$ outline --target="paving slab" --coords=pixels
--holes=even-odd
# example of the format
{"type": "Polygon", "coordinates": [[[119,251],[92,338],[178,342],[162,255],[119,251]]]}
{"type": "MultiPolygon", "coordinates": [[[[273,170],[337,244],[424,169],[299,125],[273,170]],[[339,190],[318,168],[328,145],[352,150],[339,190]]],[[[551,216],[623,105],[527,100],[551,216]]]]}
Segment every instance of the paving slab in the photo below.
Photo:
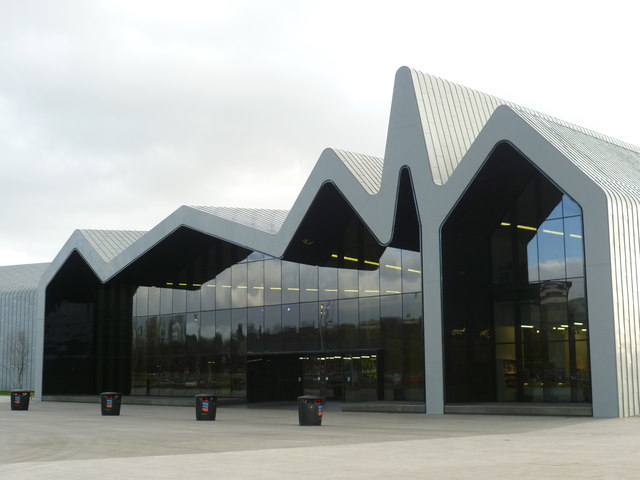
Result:
{"type": "Polygon", "coordinates": [[[219,408],[216,422],[196,421],[194,407],[123,405],[121,416],[101,416],[98,404],[45,402],[32,402],[29,411],[11,411],[7,400],[1,400],[0,407],[0,479],[171,479],[175,478],[258,479],[324,479],[453,478],[457,479],[534,478],[640,478],[640,418],[616,419],[472,415],[434,415],[395,413],[342,412],[338,405],[328,405],[321,426],[298,426],[296,405],[227,406],[219,408]]]}

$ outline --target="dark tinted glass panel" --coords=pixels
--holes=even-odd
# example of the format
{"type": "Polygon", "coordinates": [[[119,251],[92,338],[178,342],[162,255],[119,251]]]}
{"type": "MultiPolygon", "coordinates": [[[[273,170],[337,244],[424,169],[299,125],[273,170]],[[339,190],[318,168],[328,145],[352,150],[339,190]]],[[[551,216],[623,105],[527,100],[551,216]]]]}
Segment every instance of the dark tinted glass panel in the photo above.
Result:
{"type": "Polygon", "coordinates": [[[171,292],[173,293],[172,306],[173,313],[181,313],[186,312],[186,291],[179,289],[175,289],[171,292]]]}
{"type": "Polygon", "coordinates": [[[216,278],[215,282],[216,298],[216,309],[221,310],[231,308],[231,269],[227,269],[219,274],[216,278]]]}
{"type": "Polygon", "coordinates": [[[163,315],[172,313],[173,311],[172,302],[173,304],[173,290],[169,288],[160,289],[160,313],[163,315]]]}
{"type": "Polygon", "coordinates": [[[329,300],[338,298],[338,272],[336,268],[319,267],[318,271],[319,279],[319,300],[329,300]]]}
{"type": "Polygon", "coordinates": [[[356,298],[359,296],[358,273],[360,273],[356,270],[352,270],[342,269],[338,271],[338,276],[339,298],[356,298]]]}
{"type": "Polygon", "coordinates": [[[258,353],[264,351],[264,307],[253,307],[247,309],[248,321],[247,319],[248,343],[248,352],[258,353]]]}
{"type": "Polygon", "coordinates": [[[358,271],[359,277],[359,296],[367,297],[374,296],[379,296],[380,292],[379,281],[379,270],[367,271],[358,271]]]}
{"type": "Polygon", "coordinates": [[[215,281],[209,281],[202,285],[201,290],[201,306],[202,310],[213,310],[216,308],[215,299],[216,294],[215,281]]]}
{"type": "Polygon", "coordinates": [[[281,306],[265,306],[265,351],[276,352],[281,350],[281,306]]]}
{"type": "Polygon", "coordinates": [[[338,349],[338,320],[337,301],[335,300],[326,301],[320,302],[319,318],[321,331],[321,336],[324,349],[329,350],[338,349]]]}
{"type": "Polygon", "coordinates": [[[540,280],[560,279],[565,277],[565,257],[564,244],[563,223],[561,218],[557,220],[550,220],[543,223],[538,231],[538,250],[539,264],[540,280]]]}
{"type": "Polygon", "coordinates": [[[300,267],[300,301],[302,302],[317,301],[319,293],[318,276],[318,269],[317,267],[301,264],[300,267]]]}
{"type": "Polygon", "coordinates": [[[155,287],[151,287],[147,289],[148,291],[148,301],[149,315],[156,315],[160,314],[161,308],[161,289],[155,287]]]}
{"type": "Polygon", "coordinates": [[[405,293],[414,292],[418,292],[422,290],[422,276],[421,257],[420,253],[407,250],[403,250],[401,255],[402,261],[402,289],[405,293]]]}
{"type": "Polygon", "coordinates": [[[256,307],[264,305],[264,262],[255,262],[248,263],[248,305],[251,307],[256,307]]]}
{"type": "Polygon", "coordinates": [[[360,348],[369,349],[375,349],[380,348],[380,301],[379,297],[374,297],[370,298],[363,298],[359,299],[359,344],[360,348]]]}
{"type": "Polygon", "coordinates": [[[299,304],[287,304],[282,306],[282,347],[284,351],[294,351],[299,350],[299,329],[300,315],[299,304]]]}
{"type": "Polygon", "coordinates": [[[246,355],[247,349],[247,309],[235,309],[231,311],[232,313],[231,347],[231,356],[246,355]]]}
{"type": "Polygon", "coordinates": [[[566,256],[566,263],[567,277],[580,277],[584,275],[584,256],[582,236],[582,224],[581,217],[564,218],[564,237],[566,256]]]}
{"type": "Polygon", "coordinates": [[[247,263],[239,263],[241,264],[234,265],[231,270],[232,280],[232,308],[242,308],[247,306],[248,287],[247,280],[247,263]]]}
{"type": "Polygon", "coordinates": [[[282,303],[298,303],[300,296],[300,289],[299,266],[298,264],[290,262],[282,262],[282,303]]]}
{"type": "Polygon", "coordinates": [[[387,248],[382,256],[380,260],[380,286],[381,294],[396,294],[401,293],[402,287],[402,266],[401,251],[393,248],[387,248]]]}
{"type": "Polygon", "coordinates": [[[231,349],[231,314],[229,310],[218,310],[216,313],[216,340],[215,351],[228,355],[231,349]]]}
{"type": "Polygon", "coordinates": [[[264,262],[265,274],[265,305],[277,305],[281,303],[282,294],[281,275],[281,264],[279,260],[269,260],[264,262]]]}
{"type": "Polygon", "coordinates": [[[186,292],[187,298],[187,308],[186,306],[188,312],[193,312],[200,311],[201,309],[200,297],[201,295],[199,288],[198,290],[189,290],[186,292]]]}
{"type": "Polygon", "coordinates": [[[340,348],[349,349],[358,348],[358,299],[348,299],[346,300],[340,300],[338,304],[339,308],[339,328],[340,348]]]}
{"type": "Polygon", "coordinates": [[[214,351],[215,327],[215,311],[204,311],[200,313],[199,346],[199,353],[202,355],[211,355],[214,351]]]}
{"type": "Polygon", "coordinates": [[[147,315],[149,311],[148,308],[148,299],[149,289],[146,287],[138,287],[135,297],[135,312],[136,316],[142,316],[147,315]]]}
{"type": "Polygon", "coordinates": [[[320,309],[320,304],[317,302],[309,302],[300,304],[300,346],[302,351],[311,351],[323,349],[323,345],[318,324],[320,309]]]}

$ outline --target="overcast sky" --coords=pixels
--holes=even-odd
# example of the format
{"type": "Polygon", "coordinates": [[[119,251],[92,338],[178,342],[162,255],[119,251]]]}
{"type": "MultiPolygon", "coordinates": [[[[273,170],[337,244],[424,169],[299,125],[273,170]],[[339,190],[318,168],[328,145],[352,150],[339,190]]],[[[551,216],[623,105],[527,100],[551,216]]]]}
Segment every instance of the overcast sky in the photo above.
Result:
{"type": "Polygon", "coordinates": [[[395,70],[406,65],[584,126],[640,146],[640,85],[638,13],[631,2],[549,1],[336,1],[152,0],[70,1],[0,0],[0,265],[51,261],[76,228],[148,230],[181,205],[198,205],[289,208],[325,146],[383,156],[395,70]]]}

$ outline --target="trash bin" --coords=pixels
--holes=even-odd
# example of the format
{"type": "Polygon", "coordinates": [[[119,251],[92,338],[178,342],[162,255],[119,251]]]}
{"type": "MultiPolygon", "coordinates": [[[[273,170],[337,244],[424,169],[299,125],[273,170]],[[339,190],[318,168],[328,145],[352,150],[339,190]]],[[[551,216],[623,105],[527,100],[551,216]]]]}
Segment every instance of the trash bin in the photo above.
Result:
{"type": "Polygon", "coordinates": [[[321,425],[324,408],[322,398],[318,396],[307,395],[298,397],[299,425],[321,425]]]}
{"type": "Polygon", "coordinates": [[[216,417],[217,403],[217,397],[211,394],[199,394],[195,396],[196,416],[196,420],[207,420],[214,421],[216,417]]]}
{"type": "Polygon", "coordinates": [[[27,390],[16,390],[10,392],[11,398],[11,410],[28,410],[29,405],[31,396],[31,391],[27,390]]]}
{"type": "Polygon", "coordinates": [[[118,392],[102,392],[101,395],[101,411],[102,415],[118,416],[120,413],[121,401],[122,395],[118,392]]]}

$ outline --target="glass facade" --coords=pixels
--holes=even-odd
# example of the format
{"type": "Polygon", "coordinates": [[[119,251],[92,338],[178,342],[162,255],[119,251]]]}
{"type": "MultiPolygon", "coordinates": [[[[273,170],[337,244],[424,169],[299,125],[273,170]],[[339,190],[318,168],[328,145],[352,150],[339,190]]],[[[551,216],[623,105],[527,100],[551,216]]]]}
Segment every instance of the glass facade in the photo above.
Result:
{"type": "Polygon", "coordinates": [[[539,402],[591,402],[590,377],[582,218],[581,207],[547,179],[509,145],[501,144],[494,152],[443,227],[443,265],[445,374],[446,402],[502,401],[539,402]]]}
{"type": "Polygon", "coordinates": [[[419,252],[388,247],[379,259],[366,260],[333,254],[322,268],[275,259],[255,252],[203,284],[177,285],[170,281],[163,287],[138,287],[133,297],[132,317],[131,394],[184,396],[207,390],[220,396],[246,398],[250,401],[294,399],[304,393],[322,394],[328,398],[343,401],[396,400],[424,401],[424,367],[421,260],[419,252]],[[369,269],[339,268],[343,264],[363,265],[369,269]]]}

